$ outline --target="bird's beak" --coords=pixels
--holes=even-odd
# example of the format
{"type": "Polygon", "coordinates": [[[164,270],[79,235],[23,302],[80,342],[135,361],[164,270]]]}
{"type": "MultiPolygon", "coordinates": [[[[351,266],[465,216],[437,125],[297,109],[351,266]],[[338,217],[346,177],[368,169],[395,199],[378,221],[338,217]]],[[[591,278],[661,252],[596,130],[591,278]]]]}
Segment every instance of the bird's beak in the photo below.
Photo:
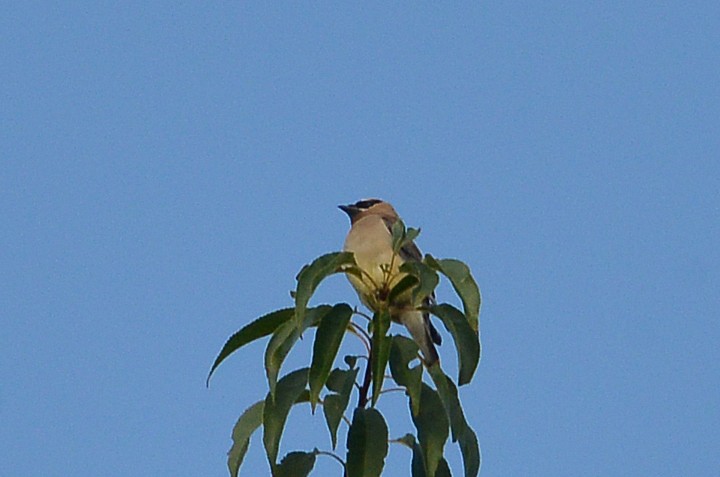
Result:
{"type": "Polygon", "coordinates": [[[361,211],[356,207],[352,205],[339,205],[338,208],[345,212],[351,219],[361,211]]]}

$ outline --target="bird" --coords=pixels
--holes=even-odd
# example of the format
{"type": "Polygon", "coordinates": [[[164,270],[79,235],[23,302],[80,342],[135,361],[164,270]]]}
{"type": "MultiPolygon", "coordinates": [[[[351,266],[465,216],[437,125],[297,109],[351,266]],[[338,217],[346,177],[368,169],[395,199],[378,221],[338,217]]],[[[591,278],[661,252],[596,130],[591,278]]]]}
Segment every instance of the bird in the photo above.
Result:
{"type": "MultiPolygon", "coordinates": [[[[350,217],[351,227],[345,239],[343,250],[353,253],[357,266],[362,271],[360,275],[347,272],[346,276],[357,293],[362,303],[374,312],[378,312],[384,300],[388,299],[389,291],[407,275],[398,270],[403,263],[422,260],[422,254],[413,241],[403,246],[396,255],[393,251],[392,226],[401,218],[391,204],[379,199],[364,199],[352,204],[337,206],[350,217]]],[[[440,345],[442,340],[440,334],[431,322],[429,313],[413,306],[411,300],[412,291],[408,290],[393,299],[389,306],[392,320],[401,324],[407,329],[422,353],[426,366],[433,366],[439,359],[435,344],[440,345]]],[[[423,303],[425,307],[435,304],[434,292],[425,298],[423,303]]]]}

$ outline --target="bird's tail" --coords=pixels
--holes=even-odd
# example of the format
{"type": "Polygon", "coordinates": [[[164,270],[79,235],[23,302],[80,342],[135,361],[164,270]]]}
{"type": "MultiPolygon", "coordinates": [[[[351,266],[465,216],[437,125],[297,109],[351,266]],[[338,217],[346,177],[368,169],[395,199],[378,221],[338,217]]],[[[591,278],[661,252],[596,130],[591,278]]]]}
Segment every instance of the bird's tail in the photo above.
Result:
{"type": "Polygon", "coordinates": [[[430,322],[429,314],[419,311],[408,311],[400,314],[400,322],[407,328],[416,344],[418,345],[422,353],[427,366],[431,366],[436,363],[439,359],[434,343],[439,341],[439,335],[430,322]]]}

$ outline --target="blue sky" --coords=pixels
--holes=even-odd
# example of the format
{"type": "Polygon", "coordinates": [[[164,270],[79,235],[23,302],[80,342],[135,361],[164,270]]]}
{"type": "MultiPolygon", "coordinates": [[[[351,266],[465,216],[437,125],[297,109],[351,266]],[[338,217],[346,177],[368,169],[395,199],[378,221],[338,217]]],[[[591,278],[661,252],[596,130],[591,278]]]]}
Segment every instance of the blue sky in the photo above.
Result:
{"type": "MultiPolygon", "coordinates": [[[[317,255],[340,248],[349,223],[335,205],[373,196],[391,200],[409,225],[422,228],[419,246],[437,257],[459,257],[471,266],[483,293],[483,357],[474,382],[460,391],[469,419],[479,436],[483,457],[482,476],[674,475],[713,476],[720,474],[720,93],[720,8],[716,2],[468,2],[454,6],[369,3],[266,4],[258,2],[73,2],[20,2],[3,8],[0,80],[0,240],[0,441],[5,475],[78,476],[223,476],[232,426],[241,412],[265,394],[261,343],[255,343],[223,363],[207,390],[204,379],[225,338],[256,316],[289,305],[296,272],[317,255]]],[[[281,451],[331,447],[321,418],[300,407],[292,413],[281,451]]],[[[395,437],[411,430],[403,397],[389,395],[385,407],[395,437]]],[[[358,301],[343,277],[334,277],[321,287],[315,301],[358,301]]],[[[248,475],[266,475],[267,466],[258,434],[251,445],[244,469],[248,475]]],[[[387,475],[407,475],[409,452],[393,445],[387,475]]],[[[291,355],[285,372],[309,361],[309,338],[291,355]]],[[[454,369],[454,350],[447,334],[440,352],[446,367],[454,369]]],[[[317,475],[339,475],[336,462],[320,459],[317,475]]],[[[448,448],[450,462],[459,470],[457,450],[448,448]]],[[[445,285],[439,299],[456,302],[445,285]]]]}

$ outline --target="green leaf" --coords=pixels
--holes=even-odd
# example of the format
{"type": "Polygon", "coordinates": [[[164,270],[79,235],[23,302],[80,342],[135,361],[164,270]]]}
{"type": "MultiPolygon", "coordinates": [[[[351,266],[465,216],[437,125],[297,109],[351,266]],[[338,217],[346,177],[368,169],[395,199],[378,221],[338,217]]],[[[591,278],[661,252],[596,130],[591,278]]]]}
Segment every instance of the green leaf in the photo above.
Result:
{"type": "Polygon", "coordinates": [[[347,355],[345,356],[344,357],[344,361],[348,366],[348,367],[352,369],[356,367],[358,356],[352,355],[347,355]]]}
{"type": "Polygon", "coordinates": [[[419,235],[421,230],[419,228],[417,229],[413,228],[409,227],[411,228],[407,228],[405,239],[403,245],[408,244],[414,241],[419,235]]]}
{"type": "Polygon", "coordinates": [[[343,303],[334,306],[321,320],[316,333],[314,342],[312,362],[309,373],[310,397],[311,405],[314,413],[321,391],[328,377],[353,312],[349,305],[343,303]]]}
{"type": "MultiPolygon", "coordinates": [[[[404,445],[412,450],[411,473],[411,477],[427,477],[424,458],[422,450],[416,440],[414,435],[410,434],[405,434],[407,435],[393,441],[404,445]]],[[[452,477],[449,466],[445,458],[442,458],[435,473],[435,477],[452,477]]]]}
{"type": "Polygon", "coordinates": [[[441,304],[430,307],[430,312],[440,318],[446,328],[451,334],[455,343],[458,358],[459,368],[459,374],[458,381],[460,385],[469,383],[477,367],[480,356],[480,345],[478,336],[470,326],[463,313],[451,305],[447,304],[441,304]]]}
{"type": "Polygon", "coordinates": [[[287,321],[276,329],[265,350],[265,366],[266,374],[271,395],[275,397],[275,389],[281,366],[288,354],[303,332],[309,327],[316,326],[320,323],[322,318],[333,308],[327,305],[323,305],[309,309],[300,328],[297,327],[294,321],[287,321]]]}
{"type": "Polygon", "coordinates": [[[400,267],[400,271],[410,274],[418,279],[418,285],[413,289],[412,302],[413,306],[420,306],[427,296],[431,295],[437,286],[439,281],[437,273],[429,266],[420,262],[409,261],[405,263],[400,267]]]}
{"type": "Polygon", "coordinates": [[[410,362],[418,358],[418,346],[412,339],[399,335],[394,335],[392,341],[389,363],[392,377],[398,385],[405,387],[410,399],[412,406],[412,413],[416,415],[419,411],[423,367],[421,363],[411,368],[408,366],[410,362]]]}
{"type": "Polygon", "coordinates": [[[243,346],[253,341],[273,333],[278,327],[292,318],[294,314],[294,308],[287,308],[272,312],[257,319],[242,328],[228,339],[216,359],[212,366],[206,381],[207,386],[212,375],[221,362],[231,354],[243,346]]]}
{"type": "Polygon", "coordinates": [[[274,473],[274,477],[307,477],[313,469],[316,458],[316,452],[305,452],[295,451],[289,453],[284,456],[281,462],[276,468],[274,473]]]}
{"type": "Polygon", "coordinates": [[[356,408],[350,428],[348,432],[347,443],[348,450],[346,467],[347,471],[347,477],[380,477],[384,466],[384,461],[388,451],[388,429],[382,414],[374,408],[356,408]]]}
{"type": "Polygon", "coordinates": [[[328,276],[343,271],[344,267],[355,265],[354,255],[349,252],[334,252],[319,257],[310,264],[303,267],[297,276],[297,285],[295,295],[295,314],[297,326],[300,327],[305,315],[307,305],[310,299],[320,282],[328,276]]]}
{"type": "Polygon", "coordinates": [[[287,322],[280,327],[273,335],[267,346],[265,354],[265,364],[266,374],[270,391],[270,395],[274,397],[276,394],[277,378],[279,374],[281,366],[290,350],[298,339],[299,335],[297,328],[293,322],[287,322]]]}
{"type": "Polygon", "coordinates": [[[394,441],[403,445],[404,445],[412,450],[411,471],[411,477],[428,477],[425,468],[425,464],[421,449],[414,435],[408,433],[402,437],[394,441]]]}
{"type": "Polygon", "coordinates": [[[478,286],[473,277],[468,266],[459,260],[451,259],[436,259],[430,255],[426,255],[425,261],[429,266],[443,274],[449,279],[462,302],[466,317],[475,333],[479,333],[479,315],[481,303],[481,295],[478,286]]]}
{"type": "Polygon", "coordinates": [[[437,388],[438,393],[449,417],[453,443],[458,441],[463,461],[465,472],[465,477],[476,477],[479,472],[480,466],[480,453],[476,434],[469,425],[465,417],[459,398],[457,389],[452,380],[438,367],[428,370],[437,388]]]}
{"type": "Polygon", "coordinates": [[[414,287],[419,284],[419,280],[415,276],[411,275],[405,275],[392,289],[389,294],[388,299],[388,303],[395,303],[399,301],[398,298],[406,292],[414,287]]]}
{"type": "Polygon", "coordinates": [[[248,449],[250,437],[258,427],[262,424],[262,420],[264,405],[264,401],[259,401],[244,411],[238,420],[233,429],[232,435],[233,443],[228,453],[228,466],[231,477],[237,477],[241,465],[248,449]]]}
{"type": "Polygon", "coordinates": [[[269,392],[264,402],[263,419],[263,442],[271,468],[275,469],[276,462],[280,441],[289,412],[293,404],[297,402],[303,395],[307,384],[308,368],[302,368],[286,375],[278,381],[275,398],[269,392]]]}
{"type": "Polygon", "coordinates": [[[331,372],[327,380],[326,385],[328,389],[335,392],[325,396],[323,403],[323,410],[326,421],[331,437],[333,450],[336,448],[337,440],[337,432],[339,424],[348,405],[350,397],[359,369],[355,368],[348,370],[344,370],[336,369],[331,372]]]}
{"type": "Polygon", "coordinates": [[[406,235],[406,231],[405,226],[401,219],[397,219],[393,224],[391,228],[392,242],[394,252],[397,253],[399,252],[404,242],[406,235]]]}
{"type": "Polygon", "coordinates": [[[447,414],[438,393],[423,382],[422,387],[419,412],[416,415],[412,414],[412,419],[418,432],[418,438],[424,459],[427,475],[434,476],[443,457],[443,449],[449,433],[447,414]]]}
{"type": "Polygon", "coordinates": [[[391,337],[387,335],[390,325],[390,315],[386,312],[381,313],[376,313],[373,317],[373,327],[371,359],[373,392],[372,395],[372,405],[374,406],[379,398],[381,393],[384,380],[385,371],[388,363],[390,353],[391,337]]]}
{"type": "Polygon", "coordinates": [[[449,465],[446,460],[445,458],[442,458],[439,464],[435,474],[435,477],[452,477],[451,471],[449,465]]]}

